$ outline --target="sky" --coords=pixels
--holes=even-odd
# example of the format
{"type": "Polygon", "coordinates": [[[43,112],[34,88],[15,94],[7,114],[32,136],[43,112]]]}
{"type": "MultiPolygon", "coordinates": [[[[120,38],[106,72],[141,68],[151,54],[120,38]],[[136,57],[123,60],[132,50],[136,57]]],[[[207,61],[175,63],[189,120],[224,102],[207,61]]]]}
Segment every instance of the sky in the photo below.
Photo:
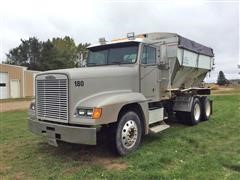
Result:
{"type": "Polygon", "coordinates": [[[218,73],[222,69],[227,79],[240,78],[240,70],[236,66],[240,65],[239,54],[239,14],[240,4],[238,0],[230,1],[221,1],[217,0],[213,1],[181,0],[162,0],[156,1],[138,0],[118,0],[112,1],[88,0],[86,1],[74,0],[0,0],[0,63],[6,59],[5,54],[11,49],[20,45],[20,39],[27,39],[34,36],[42,41],[56,37],[70,36],[74,39],[76,43],[87,42],[92,44],[97,42],[100,37],[104,37],[108,40],[125,37],[128,32],[142,33],[153,32],[174,32],[197,42],[213,48],[215,56],[215,69],[207,77],[206,82],[216,81],[218,73]]]}

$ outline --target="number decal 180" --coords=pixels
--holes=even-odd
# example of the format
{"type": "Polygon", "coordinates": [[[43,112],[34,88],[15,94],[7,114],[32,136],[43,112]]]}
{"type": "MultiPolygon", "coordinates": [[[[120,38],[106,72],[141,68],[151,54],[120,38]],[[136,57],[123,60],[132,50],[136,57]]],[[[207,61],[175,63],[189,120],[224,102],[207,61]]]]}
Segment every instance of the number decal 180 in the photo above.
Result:
{"type": "Polygon", "coordinates": [[[76,81],[74,82],[75,86],[75,87],[79,87],[84,86],[84,81],[76,81]]]}

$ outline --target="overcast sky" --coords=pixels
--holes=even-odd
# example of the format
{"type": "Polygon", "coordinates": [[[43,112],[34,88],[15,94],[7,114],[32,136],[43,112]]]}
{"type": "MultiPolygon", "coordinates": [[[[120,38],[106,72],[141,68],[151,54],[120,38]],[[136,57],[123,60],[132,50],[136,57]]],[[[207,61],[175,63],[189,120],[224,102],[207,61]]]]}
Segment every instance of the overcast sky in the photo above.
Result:
{"type": "Polygon", "coordinates": [[[227,78],[239,78],[237,65],[240,64],[239,59],[239,8],[240,6],[238,1],[187,1],[181,0],[171,1],[132,1],[128,0],[120,1],[89,1],[65,0],[67,1],[53,0],[0,0],[0,62],[6,59],[5,53],[20,44],[20,39],[27,39],[34,36],[43,41],[53,37],[62,37],[66,35],[70,36],[74,39],[76,43],[85,42],[96,43],[99,37],[104,37],[109,40],[115,38],[126,36],[127,32],[143,33],[146,32],[174,32],[210,47],[214,49],[216,67],[208,80],[215,80],[219,70],[223,70],[227,78]]]}

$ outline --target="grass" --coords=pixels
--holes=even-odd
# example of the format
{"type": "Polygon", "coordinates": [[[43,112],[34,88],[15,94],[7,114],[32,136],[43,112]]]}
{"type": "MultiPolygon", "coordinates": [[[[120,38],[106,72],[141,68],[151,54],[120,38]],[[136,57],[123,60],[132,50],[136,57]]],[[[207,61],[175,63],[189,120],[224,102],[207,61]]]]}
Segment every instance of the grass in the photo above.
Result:
{"type": "Polygon", "coordinates": [[[211,91],[213,95],[227,95],[240,94],[240,87],[238,86],[239,87],[234,87],[220,88],[216,90],[213,90],[211,91]]]}
{"type": "Polygon", "coordinates": [[[107,139],[98,146],[87,146],[67,144],[63,144],[58,148],[48,145],[46,139],[32,134],[27,129],[27,111],[6,112],[1,114],[0,135],[0,176],[3,179],[239,179],[240,175],[240,95],[230,95],[226,96],[213,96],[214,104],[214,111],[211,120],[192,127],[178,124],[172,124],[172,127],[159,134],[145,136],[139,149],[135,152],[126,157],[115,157],[108,148],[108,144],[107,139]]]}

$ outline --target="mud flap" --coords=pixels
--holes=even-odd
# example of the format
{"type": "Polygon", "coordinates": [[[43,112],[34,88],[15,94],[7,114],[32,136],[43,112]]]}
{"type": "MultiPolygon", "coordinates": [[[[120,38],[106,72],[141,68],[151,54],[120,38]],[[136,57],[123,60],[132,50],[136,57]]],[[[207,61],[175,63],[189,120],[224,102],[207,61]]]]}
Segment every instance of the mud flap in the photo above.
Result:
{"type": "Polygon", "coordinates": [[[57,142],[55,138],[48,138],[48,144],[53,146],[58,147],[58,146],[57,142]]]}

